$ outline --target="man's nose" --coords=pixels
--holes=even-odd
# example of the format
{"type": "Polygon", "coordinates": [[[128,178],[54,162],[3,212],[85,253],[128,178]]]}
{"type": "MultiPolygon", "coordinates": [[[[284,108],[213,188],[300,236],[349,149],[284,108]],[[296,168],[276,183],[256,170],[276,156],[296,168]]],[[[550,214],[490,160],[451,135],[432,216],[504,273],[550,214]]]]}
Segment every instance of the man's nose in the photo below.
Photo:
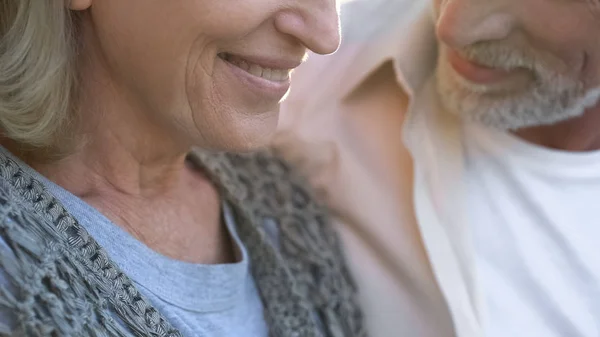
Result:
{"type": "Polygon", "coordinates": [[[515,18],[511,14],[507,4],[508,1],[502,0],[444,0],[440,6],[436,29],[437,36],[441,42],[455,49],[459,49],[480,42],[503,40],[509,37],[512,32],[515,28],[515,18]]]}
{"type": "Polygon", "coordinates": [[[338,7],[337,0],[292,0],[293,4],[289,10],[285,10],[279,13],[275,18],[275,26],[281,32],[293,36],[303,43],[307,48],[318,54],[329,54],[334,52],[338,49],[340,42],[340,31],[338,7]]]}

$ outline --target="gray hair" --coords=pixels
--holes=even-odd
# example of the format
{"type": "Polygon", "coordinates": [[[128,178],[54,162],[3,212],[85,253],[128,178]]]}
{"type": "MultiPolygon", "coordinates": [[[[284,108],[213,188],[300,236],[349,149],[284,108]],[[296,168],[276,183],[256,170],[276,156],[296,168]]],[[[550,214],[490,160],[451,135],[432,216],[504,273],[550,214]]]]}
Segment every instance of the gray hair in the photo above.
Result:
{"type": "Polygon", "coordinates": [[[0,0],[0,129],[3,135],[23,145],[34,148],[42,148],[55,146],[60,132],[70,123],[72,106],[72,96],[76,78],[75,61],[75,43],[73,17],[66,0],[0,0]]]}

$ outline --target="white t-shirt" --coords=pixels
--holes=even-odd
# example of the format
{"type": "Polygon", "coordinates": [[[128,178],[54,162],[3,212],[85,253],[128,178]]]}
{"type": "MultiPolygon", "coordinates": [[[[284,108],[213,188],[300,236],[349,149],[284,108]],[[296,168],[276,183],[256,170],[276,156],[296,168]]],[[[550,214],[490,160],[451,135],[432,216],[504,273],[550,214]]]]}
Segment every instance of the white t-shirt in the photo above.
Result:
{"type": "Polygon", "coordinates": [[[470,124],[464,128],[464,140],[468,186],[468,208],[476,255],[476,273],[483,295],[483,307],[481,320],[486,337],[555,337],[600,336],[600,152],[572,153],[538,147],[505,133],[470,124]]]}

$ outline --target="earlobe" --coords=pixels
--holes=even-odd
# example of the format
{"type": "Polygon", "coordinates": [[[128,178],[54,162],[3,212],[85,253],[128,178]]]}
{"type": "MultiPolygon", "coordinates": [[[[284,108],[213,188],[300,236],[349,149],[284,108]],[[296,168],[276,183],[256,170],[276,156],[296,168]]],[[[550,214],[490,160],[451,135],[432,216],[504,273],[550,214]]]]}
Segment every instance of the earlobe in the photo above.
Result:
{"type": "Polygon", "coordinates": [[[89,8],[91,6],[92,2],[92,0],[70,0],[69,3],[69,9],[77,11],[85,10],[89,8]]]}

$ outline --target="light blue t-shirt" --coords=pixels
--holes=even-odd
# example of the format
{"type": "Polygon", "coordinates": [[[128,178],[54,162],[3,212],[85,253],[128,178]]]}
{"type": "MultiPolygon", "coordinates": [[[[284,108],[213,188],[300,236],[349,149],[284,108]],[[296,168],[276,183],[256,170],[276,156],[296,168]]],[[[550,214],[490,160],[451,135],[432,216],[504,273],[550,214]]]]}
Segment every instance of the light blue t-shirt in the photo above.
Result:
{"type": "MultiPolygon", "coordinates": [[[[44,184],[49,190],[107,252],[113,261],[131,278],[138,288],[167,319],[176,328],[186,337],[239,337],[267,337],[268,329],[264,319],[262,302],[250,272],[248,252],[237,235],[232,211],[227,204],[223,204],[223,217],[230,234],[240,253],[241,261],[237,263],[214,265],[193,264],[172,259],[157,253],[116,225],[87,203],[30,169],[29,173],[44,184]]],[[[10,319],[5,313],[0,312],[0,322],[11,324],[10,319]]],[[[0,236],[0,250],[9,248],[0,236]]],[[[0,272],[0,284],[6,284],[5,276],[0,272]]]]}

